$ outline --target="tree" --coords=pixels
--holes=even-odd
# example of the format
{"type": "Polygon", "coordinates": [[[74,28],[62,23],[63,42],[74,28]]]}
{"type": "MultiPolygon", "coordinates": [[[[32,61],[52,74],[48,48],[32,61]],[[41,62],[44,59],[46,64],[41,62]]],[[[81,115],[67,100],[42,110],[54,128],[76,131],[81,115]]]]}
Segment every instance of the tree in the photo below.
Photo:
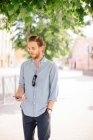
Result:
{"type": "Polygon", "coordinates": [[[6,16],[7,18],[7,24],[10,24],[17,20],[19,20],[24,21],[26,25],[30,24],[33,19],[33,15],[38,15],[38,16],[43,18],[50,19],[53,24],[55,23],[53,22],[58,22],[59,18],[60,17],[62,25],[63,26],[67,28],[67,27],[75,25],[81,25],[82,22],[83,24],[83,19],[87,14],[91,14],[92,17],[93,15],[93,0],[55,0],[41,0],[43,1],[35,0],[1,0],[0,3],[0,13],[6,16]]]}
{"type": "Polygon", "coordinates": [[[14,37],[13,38],[17,48],[17,46],[25,49],[26,45],[26,41],[29,34],[33,33],[42,35],[45,39],[48,47],[46,52],[46,56],[51,58],[50,56],[54,57],[55,56],[63,54],[65,55],[67,50],[69,50],[68,47],[68,43],[69,39],[68,40],[65,38],[69,38],[65,30],[69,28],[72,29],[76,32],[78,31],[77,28],[78,30],[77,26],[80,26],[84,24],[84,16],[88,15],[86,14],[91,14],[92,17],[93,15],[93,1],[91,0],[55,0],[41,0],[43,1],[35,0],[1,0],[0,3],[0,13],[3,14],[2,22],[1,27],[2,28],[10,29],[10,27],[16,27],[16,31],[18,31],[14,37]],[[64,39],[62,40],[60,38],[60,34],[61,36],[62,32],[66,35],[64,35],[64,39]],[[63,43],[63,41],[64,40],[65,43],[63,43]],[[62,42],[62,46],[61,44],[62,42]]]}

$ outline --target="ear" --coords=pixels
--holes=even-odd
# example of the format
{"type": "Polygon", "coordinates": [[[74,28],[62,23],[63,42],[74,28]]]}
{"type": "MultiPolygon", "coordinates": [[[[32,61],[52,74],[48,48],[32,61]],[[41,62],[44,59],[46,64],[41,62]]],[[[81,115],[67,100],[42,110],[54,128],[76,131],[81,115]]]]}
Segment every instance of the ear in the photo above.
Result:
{"type": "Polygon", "coordinates": [[[26,51],[29,52],[29,49],[27,45],[26,51]]]}
{"type": "Polygon", "coordinates": [[[44,54],[45,49],[44,45],[43,47],[42,45],[41,50],[44,54]]]}

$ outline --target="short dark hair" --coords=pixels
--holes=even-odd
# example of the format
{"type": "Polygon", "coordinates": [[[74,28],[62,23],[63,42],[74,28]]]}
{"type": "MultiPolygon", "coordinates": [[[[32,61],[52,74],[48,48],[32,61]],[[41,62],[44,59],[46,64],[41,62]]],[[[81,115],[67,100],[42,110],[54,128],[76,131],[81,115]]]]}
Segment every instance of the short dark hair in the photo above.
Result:
{"type": "Polygon", "coordinates": [[[37,36],[31,36],[28,38],[28,42],[34,41],[37,42],[37,43],[39,47],[44,46],[46,46],[45,43],[41,37],[36,35],[37,36]]]}

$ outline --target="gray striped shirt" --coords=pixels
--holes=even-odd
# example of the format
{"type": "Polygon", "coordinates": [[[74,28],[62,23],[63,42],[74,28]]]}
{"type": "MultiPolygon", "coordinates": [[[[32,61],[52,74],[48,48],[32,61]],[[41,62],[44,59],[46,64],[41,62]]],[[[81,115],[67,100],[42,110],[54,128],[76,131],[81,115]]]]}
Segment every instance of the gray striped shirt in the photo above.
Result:
{"type": "Polygon", "coordinates": [[[57,99],[58,93],[58,72],[57,67],[54,62],[50,61],[45,58],[43,58],[40,63],[40,68],[38,72],[37,73],[36,85],[33,88],[32,84],[32,80],[35,73],[36,73],[35,62],[33,59],[28,60],[24,62],[21,66],[19,82],[19,87],[23,87],[25,90],[25,96],[28,98],[21,102],[21,107],[25,115],[33,117],[36,117],[40,115],[45,112],[46,108],[47,108],[48,102],[49,100],[54,101],[58,100],[57,99]]]}

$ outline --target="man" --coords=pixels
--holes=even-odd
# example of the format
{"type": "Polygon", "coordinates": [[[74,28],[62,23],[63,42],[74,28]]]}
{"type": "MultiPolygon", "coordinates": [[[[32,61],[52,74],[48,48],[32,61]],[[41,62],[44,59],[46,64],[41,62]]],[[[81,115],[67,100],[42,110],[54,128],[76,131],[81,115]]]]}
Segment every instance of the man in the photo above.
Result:
{"type": "Polygon", "coordinates": [[[29,53],[30,53],[32,58],[29,60],[28,60],[21,65],[20,77],[19,82],[19,86],[16,94],[16,98],[18,101],[22,101],[21,104],[22,113],[23,119],[23,127],[25,140],[34,140],[34,136],[35,128],[37,125],[38,135],[38,139],[41,140],[49,140],[50,136],[50,123],[51,115],[54,104],[57,99],[58,93],[58,74],[56,65],[52,62],[48,60],[44,57],[45,45],[44,41],[38,36],[30,36],[28,40],[27,46],[29,53]]]}

